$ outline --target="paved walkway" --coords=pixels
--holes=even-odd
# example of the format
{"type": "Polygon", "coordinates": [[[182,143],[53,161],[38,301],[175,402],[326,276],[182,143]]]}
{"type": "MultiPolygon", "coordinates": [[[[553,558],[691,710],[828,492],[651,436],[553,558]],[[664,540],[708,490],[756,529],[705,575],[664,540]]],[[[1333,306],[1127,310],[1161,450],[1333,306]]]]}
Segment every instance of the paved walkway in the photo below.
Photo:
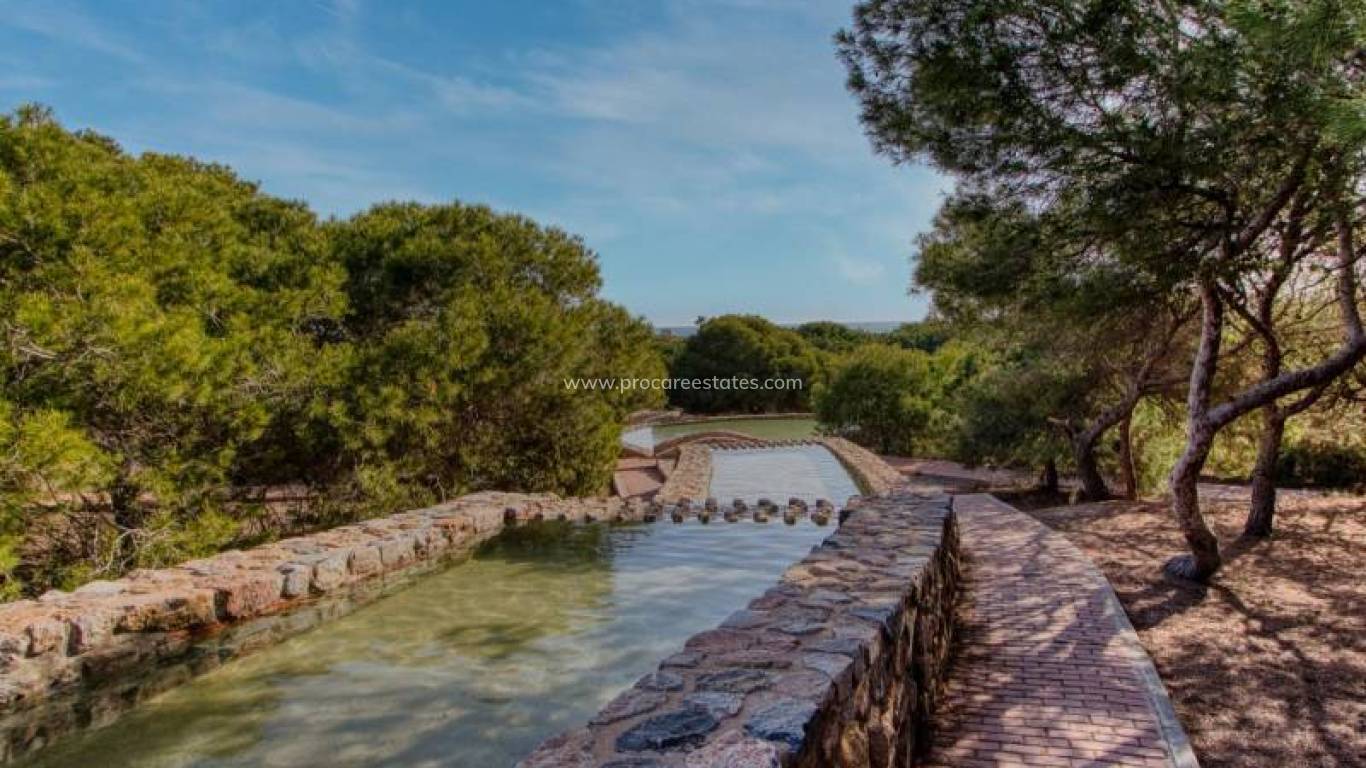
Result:
{"type": "Polygon", "coordinates": [[[1195,759],[1155,671],[1106,580],[1076,547],[1035,519],[985,494],[955,496],[967,564],[966,600],[963,608],[960,647],[938,722],[930,766],[965,768],[992,766],[1053,766],[1068,767],[1139,766],[1193,768],[1195,759]]]}

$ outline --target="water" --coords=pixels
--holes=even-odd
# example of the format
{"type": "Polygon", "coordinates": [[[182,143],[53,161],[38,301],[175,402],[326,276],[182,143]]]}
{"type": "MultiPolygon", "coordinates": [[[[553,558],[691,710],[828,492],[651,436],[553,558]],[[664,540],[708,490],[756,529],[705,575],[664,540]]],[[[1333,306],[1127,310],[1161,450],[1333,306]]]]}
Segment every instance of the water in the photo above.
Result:
{"type": "Polygon", "coordinates": [[[739,432],[763,439],[774,440],[808,439],[816,434],[816,419],[796,417],[767,419],[741,418],[641,427],[624,432],[622,442],[648,449],[658,442],[682,435],[708,431],[723,430],[739,432]]]}
{"type": "MultiPolygon", "coordinates": [[[[774,583],[781,572],[832,531],[804,519],[795,525],[694,521],[630,526],[537,524],[509,531],[481,548],[474,557],[322,627],[212,672],[149,702],[103,729],[78,735],[39,754],[29,765],[167,768],[261,766],[509,766],[546,737],[580,724],[694,633],[713,626],[774,583]]],[[[835,458],[821,447],[716,453],[713,493],[723,499],[802,496],[842,500],[856,491],[835,458]]]]}
{"type": "Polygon", "coordinates": [[[779,505],[785,505],[790,497],[798,497],[811,504],[822,497],[841,507],[849,497],[861,492],[843,467],[828,450],[820,446],[806,445],[771,449],[746,449],[716,450],[712,452],[713,468],[710,491],[722,504],[728,503],[734,498],[741,498],[751,504],[766,496],[779,505]],[[775,494],[772,489],[781,486],[782,494],[775,494]]]}

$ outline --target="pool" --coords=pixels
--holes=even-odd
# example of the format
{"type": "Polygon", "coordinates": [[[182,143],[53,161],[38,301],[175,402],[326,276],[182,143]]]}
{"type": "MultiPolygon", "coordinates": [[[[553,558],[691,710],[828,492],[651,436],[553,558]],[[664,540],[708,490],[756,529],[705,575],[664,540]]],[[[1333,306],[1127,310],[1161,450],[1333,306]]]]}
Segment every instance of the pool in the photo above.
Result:
{"type": "MultiPolygon", "coordinates": [[[[715,521],[629,525],[538,523],[509,530],[479,549],[474,556],[339,619],[194,680],[139,707],[107,727],[74,736],[21,763],[32,766],[452,766],[509,766],[545,738],[582,723],[694,633],[711,627],[771,585],[786,568],[832,531],[803,518],[795,524],[715,521]]],[[[794,449],[719,451],[714,456],[713,494],[721,498],[830,498],[837,504],[858,491],[837,460],[822,447],[806,446],[794,449]]]]}
{"type": "Polygon", "coordinates": [[[816,434],[817,422],[814,418],[796,417],[766,418],[737,418],[640,427],[625,431],[621,440],[628,445],[649,449],[655,444],[671,438],[699,432],[723,430],[739,432],[767,440],[788,440],[810,438],[816,434]]]}

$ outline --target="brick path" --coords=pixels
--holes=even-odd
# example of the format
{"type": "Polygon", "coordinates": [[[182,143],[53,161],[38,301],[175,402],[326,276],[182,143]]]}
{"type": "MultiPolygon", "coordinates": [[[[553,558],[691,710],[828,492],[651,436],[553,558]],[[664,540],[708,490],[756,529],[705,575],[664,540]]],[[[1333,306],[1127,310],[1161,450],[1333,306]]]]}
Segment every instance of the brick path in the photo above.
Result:
{"type": "Polygon", "coordinates": [[[988,766],[1139,766],[1193,768],[1196,762],[1154,669],[1106,580],[1072,543],[1031,517],[985,494],[956,496],[955,500],[968,567],[960,649],[937,723],[938,732],[929,765],[938,767],[973,768],[988,766]]]}

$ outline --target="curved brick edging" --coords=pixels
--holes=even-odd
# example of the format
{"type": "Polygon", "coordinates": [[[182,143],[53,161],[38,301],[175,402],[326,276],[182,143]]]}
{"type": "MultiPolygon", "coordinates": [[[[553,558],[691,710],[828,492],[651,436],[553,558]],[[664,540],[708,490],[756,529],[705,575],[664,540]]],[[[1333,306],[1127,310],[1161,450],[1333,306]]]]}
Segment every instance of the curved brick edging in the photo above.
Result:
{"type": "Polygon", "coordinates": [[[462,556],[515,520],[560,519],[574,521],[646,519],[646,505],[614,498],[562,499],[550,494],[489,493],[473,494],[445,504],[335,528],[242,551],[231,551],[166,569],[137,571],[120,580],[91,582],[69,593],[52,591],[39,598],[0,605],[0,760],[9,760],[39,748],[70,731],[106,724],[142,701],[237,656],[280,641],[347,612],[422,574],[462,556]]]}
{"type": "Polygon", "coordinates": [[[949,499],[902,492],[859,502],[836,532],[785,573],[780,584],[735,613],[718,628],[693,636],[680,651],[606,706],[587,726],[549,740],[519,764],[523,768],[662,768],[666,766],[710,768],[908,765],[928,744],[928,725],[940,694],[953,628],[951,617],[959,582],[957,526],[949,499]]]}
{"type": "Polygon", "coordinates": [[[1196,759],[1164,688],[1107,579],[1076,545],[1038,520],[990,496],[979,494],[954,497],[967,567],[960,649],[950,679],[930,764],[934,766],[1081,765],[1103,768],[1111,766],[1150,766],[1154,768],[1197,768],[1196,759]]]}

